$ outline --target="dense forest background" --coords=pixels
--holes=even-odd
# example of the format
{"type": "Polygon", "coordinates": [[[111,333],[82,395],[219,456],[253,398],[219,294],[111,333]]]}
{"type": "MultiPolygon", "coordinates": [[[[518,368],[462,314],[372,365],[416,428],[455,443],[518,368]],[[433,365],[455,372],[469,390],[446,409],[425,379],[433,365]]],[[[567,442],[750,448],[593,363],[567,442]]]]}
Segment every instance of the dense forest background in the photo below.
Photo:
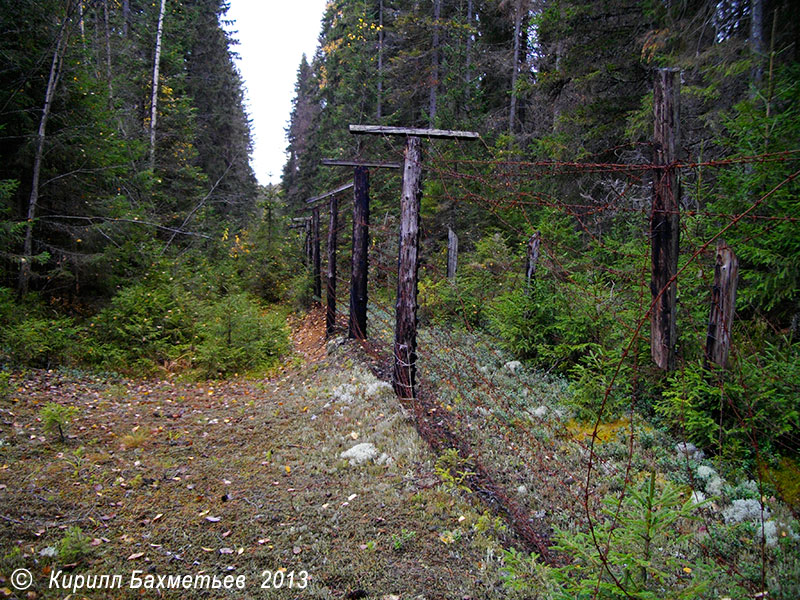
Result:
{"type": "MultiPolygon", "coordinates": [[[[3,5],[0,192],[3,235],[0,257],[4,351],[10,365],[86,364],[137,373],[187,367],[206,377],[256,368],[286,347],[280,316],[263,313],[262,303],[309,305],[314,295],[300,235],[286,226],[311,197],[344,182],[350,175],[320,165],[320,158],[397,158],[402,150],[389,139],[351,136],[348,124],[380,124],[474,130],[481,134],[480,144],[432,143],[426,151],[430,174],[424,182],[420,315],[423,321],[485,331],[510,353],[540,368],[577,379],[579,408],[586,417],[638,403],[686,429],[691,439],[708,447],[730,434],[732,455],[751,454],[755,435],[785,452],[796,446],[800,238],[797,234],[798,36],[797,4],[791,1],[709,2],[432,1],[334,0],[324,10],[317,53],[299,64],[282,185],[259,188],[248,163],[252,144],[240,77],[233,63],[233,41],[223,27],[227,6],[220,0],[141,2],[20,0],[3,5]],[[630,337],[631,323],[642,317],[641,292],[648,283],[631,257],[647,256],[654,70],[660,66],[681,70],[682,226],[680,296],[700,301],[681,303],[678,374],[663,376],[647,365],[645,335],[630,337]],[[721,232],[741,261],[731,376],[714,379],[704,375],[703,346],[714,257],[707,241],[721,232]],[[527,238],[536,230],[542,235],[543,257],[532,294],[519,285],[527,238]],[[451,227],[461,238],[461,267],[452,286],[438,268],[451,227]],[[733,406],[752,398],[746,425],[740,411],[720,415],[718,391],[733,406]],[[642,165],[635,178],[610,165],[642,165]],[[624,357],[643,357],[628,371],[624,357]]],[[[392,302],[399,173],[386,170],[372,177],[371,210],[383,224],[372,233],[372,300],[392,302]]]]}
{"type": "MultiPolygon", "coordinates": [[[[301,216],[305,200],[346,181],[350,174],[320,165],[320,158],[402,159],[402,143],[349,134],[348,124],[379,124],[479,131],[483,143],[432,142],[427,146],[422,207],[420,317],[424,323],[488,332],[504,349],[546,371],[564,374],[577,382],[575,401],[583,418],[610,417],[634,406],[659,415],[694,442],[732,457],[755,456],[767,446],[781,454],[794,454],[798,421],[798,317],[800,313],[800,238],[797,234],[797,154],[800,135],[797,2],[622,1],[616,2],[433,0],[429,2],[339,0],[327,4],[317,53],[299,64],[282,193],[288,208],[301,216]],[[647,342],[649,291],[649,215],[653,183],[646,166],[653,162],[653,83],[656,69],[665,67],[680,71],[681,222],[677,372],[664,375],[652,366],[647,342]],[[714,242],[720,237],[741,260],[732,353],[728,372],[708,377],[704,350],[714,266],[714,242]],[[527,239],[537,230],[542,238],[542,259],[531,294],[522,280],[527,239]],[[448,229],[459,234],[459,271],[453,283],[444,277],[448,229]]],[[[399,173],[383,170],[372,173],[370,211],[378,220],[372,231],[373,300],[393,303],[399,173]]]]}

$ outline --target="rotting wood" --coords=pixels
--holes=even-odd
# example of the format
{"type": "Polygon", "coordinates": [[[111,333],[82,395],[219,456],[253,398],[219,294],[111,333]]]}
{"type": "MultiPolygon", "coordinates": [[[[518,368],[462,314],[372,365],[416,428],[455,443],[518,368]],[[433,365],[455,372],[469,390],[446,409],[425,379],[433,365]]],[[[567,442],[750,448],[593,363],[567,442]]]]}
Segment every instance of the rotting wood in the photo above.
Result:
{"type": "Polygon", "coordinates": [[[458,249],[458,235],[448,226],[447,266],[447,278],[451,280],[455,278],[457,269],[458,249]]]}
{"type": "Polygon", "coordinates": [[[398,259],[398,273],[395,338],[394,343],[394,362],[393,385],[396,393],[400,399],[410,399],[415,397],[416,363],[417,297],[417,283],[419,263],[418,245],[419,241],[419,216],[421,200],[421,175],[422,171],[421,140],[415,136],[409,136],[406,141],[401,199],[400,236],[398,259]]]}
{"type": "Polygon", "coordinates": [[[352,258],[350,286],[350,305],[348,331],[348,338],[365,340],[367,336],[367,293],[368,269],[369,215],[369,170],[365,167],[355,167],[354,172],[353,234],[352,258]]]}
{"type": "Polygon", "coordinates": [[[711,362],[724,369],[727,365],[727,361],[731,345],[731,330],[734,316],[739,264],[738,259],[733,251],[723,240],[719,240],[716,248],[715,269],[705,355],[705,368],[709,368],[711,362]]]}
{"type": "Polygon", "coordinates": [[[313,197],[306,200],[306,204],[312,204],[328,198],[331,196],[347,190],[353,187],[353,182],[349,182],[318,196],[313,197]]]}
{"type": "Polygon", "coordinates": [[[655,148],[653,182],[653,197],[650,224],[652,273],[651,278],[652,307],[651,312],[651,356],[657,366],[667,372],[675,369],[676,330],[677,274],[679,243],[679,204],[680,192],[678,174],[675,165],[678,157],[679,139],[679,105],[680,81],[678,71],[671,69],[659,69],[656,73],[654,89],[654,144],[655,148]]]}
{"type": "Polygon", "coordinates": [[[320,218],[319,207],[314,207],[312,211],[311,228],[311,257],[313,273],[313,297],[316,302],[321,301],[321,267],[320,244],[320,218]]]}
{"type": "Polygon", "coordinates": [[[532,286],[539,258],[539,252],[541,240],[541,233],[536,230],[529,239],[527,245],[526,272],[526,289],[528,294],[532,294],[532,286]]]}
{"type": "Polygon", "coordinates": [[[328,158],[324,158],[319,162],[324,166],[360,167],[375,168],[389,168],[398,169],[402,168],[402,164],[395,162],[366,161],[354,160],[344,160],[328,158]]]}
{"type": "Polygon", "coordinates": [[[326,310],[326,337],[331,338],[335,331],[336,307],[336,289],[337,267],[336,257],[337,249],[338,215],[338,196],[335,194],[330,197],[329,206],[329,221],[327,247],[327,267],[326,290],[327,307],[326,310]]]}
{"type": "Polygon", "coordinates": [[[362,125],[350,124],[349,129],[350,133],[355,134],[390,135],[401,135],[418,137],[433,138],[468,139],[476,139],[480,138],[480,134],[476,132],[438,129],[410,128],[388,126],[362,125]]]}

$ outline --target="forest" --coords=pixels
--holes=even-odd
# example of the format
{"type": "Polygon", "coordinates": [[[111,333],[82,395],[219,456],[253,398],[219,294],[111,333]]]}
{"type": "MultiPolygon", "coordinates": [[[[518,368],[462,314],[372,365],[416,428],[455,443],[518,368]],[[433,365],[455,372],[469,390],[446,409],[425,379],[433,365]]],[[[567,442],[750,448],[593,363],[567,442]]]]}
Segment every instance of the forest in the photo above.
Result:
{"type": "MultiPolygon", "coordinates": [[[[0,6],[0,513],[0,596],[15,598],[160,596],[154,587],[128,585],[132,568],[151,574],[242,576],[241,596],[340,598],[797,598],[800,592],[800,7],[796,0],[329,0],[321,17],[317,50],[298,64],[291,115],[272,115],[286,122],[286,161],[279,184],[259,185],[250,164],[253,145],[244,84],[235,64],[237,43],[226,0],[8,0],[0,6]],[[92,589],[91,575],[127,572],[120,593],[92,589]],[[31,592],[15,577],[33,573],[31,592]]],[[[211,597],[179,579],[167,595],[211,597]]]]}

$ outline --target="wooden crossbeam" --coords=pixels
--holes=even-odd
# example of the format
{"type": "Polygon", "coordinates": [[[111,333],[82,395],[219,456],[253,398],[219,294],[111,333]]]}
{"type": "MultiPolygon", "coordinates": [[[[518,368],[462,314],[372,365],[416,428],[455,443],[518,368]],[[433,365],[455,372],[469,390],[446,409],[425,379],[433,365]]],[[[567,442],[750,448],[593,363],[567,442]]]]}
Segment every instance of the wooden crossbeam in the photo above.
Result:
{"type": "Polygon", "coordinates": [[[360,167],[371,168],[386,168],[399,169],[403,166],[399,163],[393,162],[377,162],[353,160],[342,160],[327,158],[323,158],[320,163],[324,166],[360,167]]]}
{"type": "Polygon", "coordinates": [[[480,134],[476,132],[434,129],[395,127],[391,126],[360,125],[352,124],[348,128],[351,134],[395,135],[411,136],[429,138],[470,139],[476,139],[480,138],[480,134]]]}
{"type": "Polygon", "coordinates": [[[330,197],[331,196],[350,189],[354,186],[353,182],[349,182],[321,195],[317,196],[311,198],[306,200],[306,204],[312,204],[319,201],[330,197]]]}

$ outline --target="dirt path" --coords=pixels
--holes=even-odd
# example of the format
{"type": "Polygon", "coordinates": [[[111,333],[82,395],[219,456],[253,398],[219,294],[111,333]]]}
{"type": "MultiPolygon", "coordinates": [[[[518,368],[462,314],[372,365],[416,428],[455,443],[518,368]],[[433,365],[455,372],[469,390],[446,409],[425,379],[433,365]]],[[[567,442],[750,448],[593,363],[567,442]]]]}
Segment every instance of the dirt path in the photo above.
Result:
{"type": "Polygon", "coordinates": [[[79,589],[71,598],[220,597],[217,592],[200,589],[164,590],[128,589],[133,570],[156,576],[243,575],[246,587],[226,592],[225,598],[504,598],[499,578],[502,525],[465,501],[460,491],[441,485],[428,450],[398,406],[390,387],[374,378],[346,348],[329,357],[324,350],[324,313],[315,310],[293,327],[297,356],[274,379],[195,383],[164,380],[110,379],[76,373],[35,371],[15,380],[15,392],[0,414],[0,502],[3,526],[0,530],[0,597],[65,598],[71,591],[47,588],[60,570],[59,588],[70,575],[122,574],[126,587],[112,591],[79,589]],[[49,401],[77,409],[64,443],[43,428],[42,409],[49,401]],[[8,577],[18,566],[30,569],[35,579],[29,595],[17,595],[8,577]],[[340,455],[361,443],[369,457],[361,464],[340,455]],[[80,527],[86,542],[66,541],[73,526],[80,527]],[[70,557],[62,552],[70,544],[76,552],[70,557]]]}

